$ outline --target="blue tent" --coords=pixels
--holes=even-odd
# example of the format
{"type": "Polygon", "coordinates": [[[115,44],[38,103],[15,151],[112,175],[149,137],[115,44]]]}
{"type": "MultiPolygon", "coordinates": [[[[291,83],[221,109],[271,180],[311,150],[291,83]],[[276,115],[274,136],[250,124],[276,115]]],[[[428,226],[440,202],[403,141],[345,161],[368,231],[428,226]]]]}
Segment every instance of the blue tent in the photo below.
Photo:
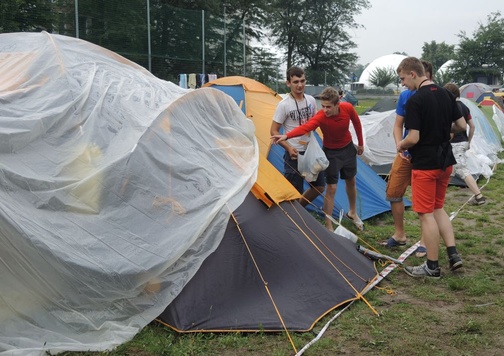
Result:
{"type": "MultiPolygon", "coordinates": [[[[385,200],[385,196],[386,182],[380,177],[376,173],[371,167],[358,158],[357,175],[356,179],[357,191],[357,211],[362,220],[365,220],[382,213],[390,210],[390,203],[385,200]]],[[[335,204],[332,216],[337,219],[342,208],[345,212],[349,210],[349,205],[346,193],[345,180],[339,180],[335,200],[335,204]]],[[[283,148],[277,145],[273,145],[268,156],[268,160],[283,174],[283,156],[284,152],[283,148]]],[[[309,205],[307,209],[313,211],[322,212],[323,202],[323,197],[321,195],[313,201],[313,206],[309,205]]],[[[315,133],[318,141],[321,143],[321,139],[319,135],[315,133]]],[[[406,206],[412,205],[407,199],[405,202],[406,206]]],[[[305,190],[309,184],[305,181],[305,190]]]]}
{"type": "MultiPolygon", "coordinates": [[[[236,76],[221,78],[204,85],[224,91],[233,98],[247,116],[253,120],[256,127],[256,136],[259,142],[259,146],[264,148],[261,152],[283,174],[283,148],[277,145],[270,145],[269,129],[275,108],[281,97],[270,89],[249,78],[236,76]],[[265,88],[263,92],[259,93],[261,86],[265,88]],[[258,106],[253,108],[249,107],[251,105],[258,106]]],[[[374,170],[358,158],[357,189],[358,193],[357,202],[357,212],[363,221],[384,212],[390,211],[390,203],[385,200],[385,194],[386,182],[376,174],[374,170]]],[[[339,180],[333,214],[334,219],[339,218],[340,208],[348,212],[349,206],[345,190],[345,181],[339,180]]],[[[319,196],[308,209],[322,213],[323,197],[319,196]]],[[[410,201],[405,201],[407,207],[411,205],[410,201]]],[[[317,138],[321,144],[321,139],[317,134],[317,138]]]]}

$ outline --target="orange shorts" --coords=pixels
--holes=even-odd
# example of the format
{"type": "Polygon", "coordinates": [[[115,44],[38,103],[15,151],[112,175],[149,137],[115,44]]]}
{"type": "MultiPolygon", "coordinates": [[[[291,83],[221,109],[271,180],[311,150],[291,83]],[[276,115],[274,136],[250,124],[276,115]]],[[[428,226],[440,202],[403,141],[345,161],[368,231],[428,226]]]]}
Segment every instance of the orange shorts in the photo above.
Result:
{"type": "Polygon", "coordinates": [[[418,213],[431,213],[436,209],[443,209],[446,192],[452,171],[453,166],[449,166],[443,171],[442,169],[428,170],[412,170],[412,196],[413,210],[418,213]]]}
{"type": "Polygon", "coordinates": [[[401,158],[401,154],[397,154],[393,162],[389,175],[386,188],[386,200],[388,201],[395,202],[402,201],[407,188],[411,183],[411,179],[412,165],[410,161],[405,159],[401,158]]]}

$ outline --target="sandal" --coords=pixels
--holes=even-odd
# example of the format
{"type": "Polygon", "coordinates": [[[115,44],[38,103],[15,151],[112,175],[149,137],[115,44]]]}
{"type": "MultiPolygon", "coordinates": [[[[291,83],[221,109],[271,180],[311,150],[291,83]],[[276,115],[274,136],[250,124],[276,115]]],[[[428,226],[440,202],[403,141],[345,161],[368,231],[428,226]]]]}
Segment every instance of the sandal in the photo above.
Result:
{"type": "Polygon", "coordinates": [[[416,250],[415,251],[415,255],[417,258],[421,258],[426,257],[427,253],[427,251],[426,247],[422,246],[418,246],[416,250]]]}
{"type": "Polygon", "coordinates": [[[387,240],[382,242],[381,245],[387,248],[394,248],[403,246],[407,245],[405,241],[398,241],[393,238],[395,237],[389,237],[387,240]]]}
{"type": "Polygon", "coordinates": [[[345,213],[345,218],[349,219],[356,227],[358,230],[363,231],[364,229],[364,224],[361,219],[357,216],[356,218],[353,218],[348,215],[348,213],[345,213]]]}

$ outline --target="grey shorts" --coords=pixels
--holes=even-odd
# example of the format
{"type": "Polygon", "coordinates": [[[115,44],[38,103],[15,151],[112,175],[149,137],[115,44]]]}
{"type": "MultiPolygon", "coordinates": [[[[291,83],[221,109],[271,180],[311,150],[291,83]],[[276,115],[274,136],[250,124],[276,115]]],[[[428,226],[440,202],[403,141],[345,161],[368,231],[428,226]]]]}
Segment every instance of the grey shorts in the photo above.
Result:
{"type": "Polygon", "coordinates": [[[325,147],[323,148],[327,158],[329,161],[329,165],[326,171],[326,180],[327,184],[337,184],[340,176],[343,179],[350,179],[356,176],[357,172],[357,150],[352,142],[342,149],[329,149],[325,147]]]}

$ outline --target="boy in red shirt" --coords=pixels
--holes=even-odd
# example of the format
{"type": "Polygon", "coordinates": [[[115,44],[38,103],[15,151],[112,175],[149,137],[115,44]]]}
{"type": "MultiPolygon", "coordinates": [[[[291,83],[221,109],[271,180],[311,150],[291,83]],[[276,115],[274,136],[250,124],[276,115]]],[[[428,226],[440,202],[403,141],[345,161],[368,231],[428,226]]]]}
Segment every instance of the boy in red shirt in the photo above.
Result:
{"type": "Polygon", "coordinates": [[[337,185],[339,177],[345,180],[346,190],[350,208],[346,215],[361,231],[364,227],[356,211],[356,191],[357,155],[361,155],[364,151],[364,147],[361,122],[357,113],[350,103],[339,101],[340,97],[339,92],[330,86],[321,93],[320,98],[322,109],[315,114],[308,122],[292,130],[285,135],[272,135],[273,144],[295,137],[301,136],[320,127],[323,135],[323,149],[329,161],[329,165],[326,171],[327,184],[324,202],[324,211],[326,215],[325,224],[329,230],[334,231],[332,220],[329,218],[332,214],[337,185]],[[354,147],[349,127],[351,121],[358,137],[358,147],[354,147]]]}

